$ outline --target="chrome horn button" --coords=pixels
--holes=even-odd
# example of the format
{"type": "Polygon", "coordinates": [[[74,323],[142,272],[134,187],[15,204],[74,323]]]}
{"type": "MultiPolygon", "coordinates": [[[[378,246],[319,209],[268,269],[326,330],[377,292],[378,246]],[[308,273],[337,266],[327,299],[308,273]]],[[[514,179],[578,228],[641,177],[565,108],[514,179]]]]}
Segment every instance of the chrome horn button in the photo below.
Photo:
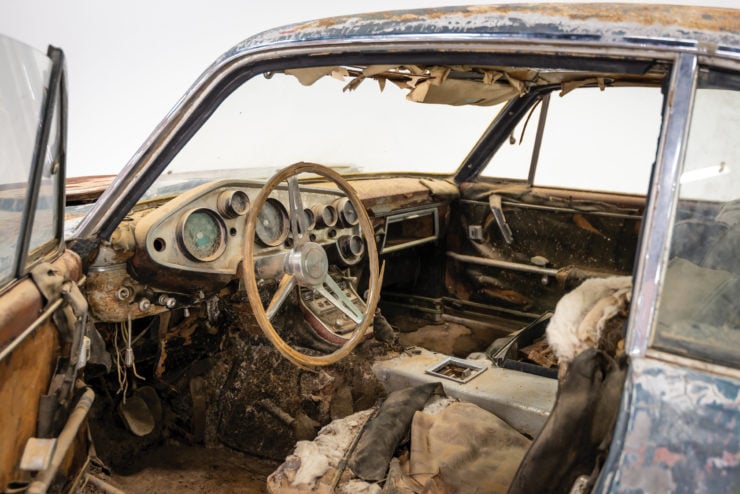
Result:
{"type": "Polygon", "coordinates": [[[312,242],[308,242],[292,250],[286,258],[286,271],[290,274],[294,275],[299,285],[304,286],[317,286],[322,284],[328,273],[329,263],[325,250],[319,244],[312,242]]]}

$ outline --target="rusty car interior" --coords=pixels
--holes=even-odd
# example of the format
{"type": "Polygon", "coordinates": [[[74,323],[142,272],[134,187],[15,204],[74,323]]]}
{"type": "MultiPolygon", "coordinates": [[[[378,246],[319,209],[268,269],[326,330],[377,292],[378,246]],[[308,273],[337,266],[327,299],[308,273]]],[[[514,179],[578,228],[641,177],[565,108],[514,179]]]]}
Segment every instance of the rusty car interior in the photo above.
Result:
{"type": "MultiPolygon", "coordinates": [[[[553,405],[557,390],[558,358],[547,344],[544,331],[560,298],[586,280],[632,276],[644,204],[644,196],[540,187],[527,180],[500,180],[462,171],[459,184],[447,177],[414,175],[350,175],[348,180],[371,221],[372,232],[361,226],[357,204],[310,163],[301,163],[301,182],[281,181],[260,205],[262,213],[250,232],[245,220],[265,182],[230,178],[166,183],[171,193],[139,202],[89,259],[85,287],[95,325],[111,357],[110,365],[87,366],[86,379],[99,396],[90,415],[90,431],[101,466],[125,474],[146,467],[134,459],[161,444],[220,446],[281,463],[299,441],[311,440],[328,423],[377,406],[380,397],[408,386],[441,381],[448,396],[476,404],[502,418],[528,442],[537,435],[553,405]],[[296,230],[308,235],[309,244],[321,246],[330,265],[327,273],[337,291],[287,287],[278,267],[298,242],[296,230]],[[242,280],[242,259],[253,259],[256,290],[279,337],[309,359],[284,358],[263,336],[242,280]],[[371,337],[363,339],[349,356],[328,367],[311,367],[313,357],[337,350],[355,335],[370,284],[382,282],[371,337]],[[383,267],[375,279],[366,253],[376,249],[383,267]],[[300,188],[298,206],[304,215],[296,219],[292,187],[300,188]],[[254,248],[245,256],[245,242],[254,248]]],[[[532,110],[550,98],[567,98],[571,91],[608,91],[621,86],[661,87],[670,69],[661,62],[644,61],[606,72],[497,66],[344,66],[297,69],[269,77],[295,77],[303,86],[340,73],[347,91],[367,79],[408,89],[407,100],[431,104],[511,105],[498,114],[517,111],[515,122],[494,121],[471,154],[492,152],[502,139],[522,139],[527,124],[532,137],[544,120],[531,118],[532,110]]],[[[608,331],[591,343],[616,357],[621,354],[628,301],[623,301],[608,331]]],[[[273,492],[289,492],[275,475],[271,477],[273,492]]]]}
{"type": "MultiPolygon", "coordinates": [[[[402,88],[407,104],[491,106],[491,122],[453,174],[395,173],[372,174],[348,167],[342,175],[308,159],[282,169],[270,182],[225,172],[204,177],[192,173],[163,175],[100,243],[76,237],[66,247],[83,261],[76,269],[95,331],[82,379],[95,393],[88,421],[92,455],[67,460],[66,471],[88,460],[87,489],[155,492],[157,482],[175,482],[172,471],[179,471],[178,492],[219,491],[332,492],[423,492],[394,481],[424,468],[409,463],[408,438],[395,441],[386,452],[366,453],[371,441],[359,439],[394,394],[420,388],[424,397],[414,411],[429,401],[471,403],[501,420],[503,443],[485,444],[503,473],[488,482],[511,482],[517,469],[541,468],[531,449],[551,413],[568,366],[576,363],[575,353],[549,343],[546,330],[562,298],[579,286],[596,287],[596,300],[611,296],[609,316],[597,317],[572,345],[604,351],[603,374],[624,368],[624,331],[646,200],[646,195],[537,184],[537,158],[551,101],[584,91],[607,93],[624,88],[649,88],[660,94],[669,82],[672,65],[660,59],[503,57],[501,63],[478,65],[467,59],[457,65],[429,63],[424,56],[412,63],[308,66],[256,75],[265,80],[282,78],[308,89],[319,80],[335,80],[337,93],[350,98],[359,84],[402,88]],[[331,458],[312,478],[301,468],[300,453],[322,430],[343,419],[349,424],[351,452],[331,458]],[[496,153],[525,140],[535,148],[522,164],[522,178],[496,178],[496,153]],[[356,452],[383,459],[381,474],[369,473],[356,452]],[[185,471],[200,472],[210,480],[187,480],[185,471]]],[[[609,445],[607,430],[587,449],[590,461],[563,460],[571,473],[556,481],[567,490],[581,476],[592,483],[609,445]]],[[[77,221],[111,179],[68,182],[67,222],[77,221]]],[[[456,465],[460,478],[417,475],[418,489],[435,484],[438,492],[465,492],[481,463],[456,465]]],[[[615,424],[620,392],[608,404],[583,410],[578,422],[615,424]]],[[[26,472],[4,466],[1,489],[23,491],[31,480],[26,472]]],[[[57,367],[27,381],[40,383],[64,369],[60,358],[57,367]]],[[[477,411],[450,423],[455,431],[469,426],[477,411]]],[[[658,144],[640,164],[649,178],[658,144]]],[[[57,337],[51,331],[35,339],[36,350],[57,337]]],[[[718,215],[718,204],[702,204],[705,217],[718,215]]],[[[608,118],[594,110],[592,125],[609,125],[608,118]]],[[[57,477],[56,487],[73,486],[79,479],[57,477]]],[[[532,492],[532,483],[521,486],[509,492],[532,492]]],[[[598,174],[600,156],[593,156],[593,170],[598,174]]],[[[475,488],[501,489],[486,482],[475,488]]]]}

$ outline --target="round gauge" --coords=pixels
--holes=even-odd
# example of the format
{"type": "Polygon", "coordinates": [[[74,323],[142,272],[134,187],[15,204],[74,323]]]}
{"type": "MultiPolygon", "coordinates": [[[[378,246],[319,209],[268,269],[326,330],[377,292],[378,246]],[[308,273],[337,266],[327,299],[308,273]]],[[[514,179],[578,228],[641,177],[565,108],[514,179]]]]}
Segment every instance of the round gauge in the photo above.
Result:
{"type": "Polygon", "coordinates": [[[260,212],[255,229],[255,233],[259,241],[266,246],[274,247],[284,242],[288,234],[288,215],[284,206],[276,199],[272,198],[268,198],[260,212]]]}
{"type": "Polygon", "coordinates": [[[218,197],[217,204],[219,213],[225,217],[230,219],[245,215],[248,211],[250,203],[248,195],[244,192],[240,190],[227,190],[220,193],[218,197]]]}
{"type": "Polygon", "coordinates": [[[316,218],[316,225],[321,228],[326,227],[331,227],[335,226],[338,220],[338,215],[337,211],[335,207],[329,204],[325,205],[317,204],[312,207],[314,213],[316,218]]]}
{"type": "Polygon", "coordinates": [[[304,208],[304,216],[306,220],[306,225],[309,231],[315,228],[316,224],[316,217],[312,209],[308,208],[304,208]]]}
{"type": "Polygon", "coordinates": [[[338,212],[339,218],[343,226],[348,227],[357,225],[359,222],[359,217],[354,207],[347,197],[335,200],[334,205],[338,212]]]}
{"type": "Polygon", "coordinates": [[[337,243],[344,258],[346,259],[350,259],[362,256],[364,254],[365,246],[362,237],[355,235],[345,235],[338,239],[337,243]]]}
{"type": "Polygon", "coordinates": [[[180,222],[178,238],[185,254],[193,260],[204,262],[213,260],[222,254],[225,249],[225,227],[222,220],[214,211],[202,208],[194,210],[184,215],[180,222]]]}

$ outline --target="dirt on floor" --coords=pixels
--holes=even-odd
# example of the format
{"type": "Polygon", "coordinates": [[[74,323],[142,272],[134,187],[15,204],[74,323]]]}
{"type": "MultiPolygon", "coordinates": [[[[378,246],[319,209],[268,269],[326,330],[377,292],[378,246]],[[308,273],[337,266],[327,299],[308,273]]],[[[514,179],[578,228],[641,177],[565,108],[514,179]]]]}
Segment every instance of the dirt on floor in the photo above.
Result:
{"type": "MultiPolygon", "coordinates": [[[[92,474],[128,494],[165,494],[174,493],[183,494],[222,493],[226,494],[237,493],[266,493],[266,477],[280,465],[277,461],[246,455],[227,448],[211,448],[188,446],[165,445],[146,452],[136,459],[132,469],[137,472],[126,476],[113,473],[110,477],[99,471],[92,474]]],[[[88,494],[103,492],[93,488],[90,483],[81,492],[88,494]]]]}
{"type": "Polygon", "coordinates": [[[494,328],[487,330],[475,330],[463,325],[451,322],[445,322],[438,324],[432,324],[421,327],[412,332],[400,332],[399,337],[400,343],[405,346],[420,346],[432,351],[463,358],[467,357],[470,353],[484,351],[496,338],[501,336],[501,331],[494,328]]]}

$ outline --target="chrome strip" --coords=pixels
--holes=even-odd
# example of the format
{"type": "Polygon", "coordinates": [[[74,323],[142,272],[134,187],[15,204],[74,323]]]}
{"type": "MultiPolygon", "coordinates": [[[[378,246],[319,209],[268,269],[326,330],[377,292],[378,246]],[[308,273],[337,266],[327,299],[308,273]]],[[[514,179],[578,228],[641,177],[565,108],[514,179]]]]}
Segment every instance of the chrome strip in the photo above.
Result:
{"type": "Polygon", "coordinates": [[[465,263],[494,267],[516,271],[538,274],[548,276],[557,276],[560,270],[553,268],[549,268],[496,259],[492,259],[474,256],[459,254],[451,251],[447,251],[446,255],[455,260],[465,263]]]}
{"type": "Polygon", "coordinates": [[[664,274],[663,270],[672,232],[677,196],[677,190],[683,159],[698,70],[697,56],[689,54],[681,54],[675,64],[666,101],[666,107],[662,132],[663,138],[659,146],[641,236],[642,241],[640,247],[632,297],[632,306],[628,320],[626,350],[631,357],[644,357],[651,337],[664,274]]]}
{"type": "Polygon", "coordinates": [[[428,208],[411,210],[403,213],[387,216],[384,225],[385,233],[383,237],[383,242],[379,249],[381,255],[394,252],[415,246],[435,241],[439,238],[439,212],[437,206],[428,208]],[[388,237],[389,225],[393,223],[397,223],[430,215],[433,217],[433,234],[429,236],[385,247],[388,237]]]}
{"type": "MultiPolygon", "coordinates": [[[[555,277],[562,272],[566,272],[574,266],[570,266],[558,269],[554,268],[549,268],[503,260],[486,258],[461,254],[451,251],[447,251],[446,255],[451,258],[464,263],[473,264],[522,272],[538,274],[545,276],[551,276],[555,277]]],[[[622,275],[617,272],[599,271],[583,268],[576,268],[579,272],[584,274],[589,277],[602,278],[622,275]]]]}
{"type": "Polygon", "coordinates": [[[730,367],[682,356],[652,348],[646,350],[646,357],[670,364],[681,366],[690,369],[702,372],[723,376],[740,381],[740,369],[730,367]]]}

